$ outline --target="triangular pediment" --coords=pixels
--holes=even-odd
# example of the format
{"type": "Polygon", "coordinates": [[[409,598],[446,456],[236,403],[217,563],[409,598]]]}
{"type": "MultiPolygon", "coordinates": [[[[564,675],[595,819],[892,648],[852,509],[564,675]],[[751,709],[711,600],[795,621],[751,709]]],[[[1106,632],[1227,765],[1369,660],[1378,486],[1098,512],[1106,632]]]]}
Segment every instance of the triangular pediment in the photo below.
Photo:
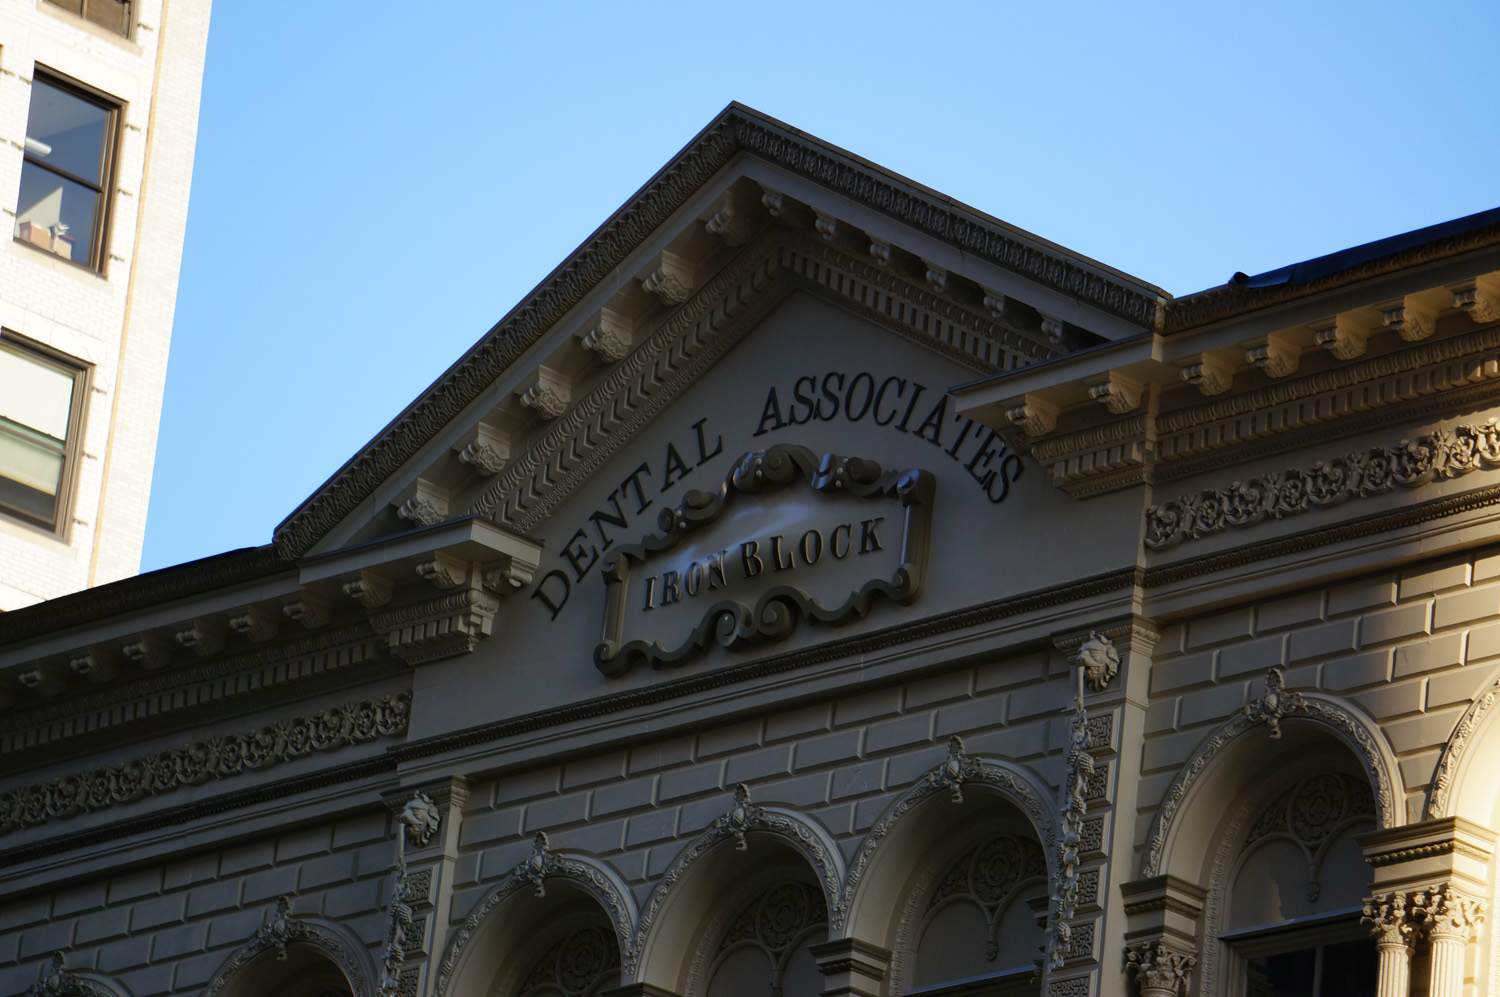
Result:
{"type": "Polygon", "coordinates": [[[475,515],[522,536],[532,533],[611,454],[623,446],[791,293],[800,291],[866,317],[872,335],[907,341],[952,360],[956,381],[1031,364],[1083,343],[1134,335],[1152,323],[1157,290],[974,211],[735,104],[720,116],[512,312],[276,529],[277,552],[291,559],[327,553],[462,516],[475,515]]]}

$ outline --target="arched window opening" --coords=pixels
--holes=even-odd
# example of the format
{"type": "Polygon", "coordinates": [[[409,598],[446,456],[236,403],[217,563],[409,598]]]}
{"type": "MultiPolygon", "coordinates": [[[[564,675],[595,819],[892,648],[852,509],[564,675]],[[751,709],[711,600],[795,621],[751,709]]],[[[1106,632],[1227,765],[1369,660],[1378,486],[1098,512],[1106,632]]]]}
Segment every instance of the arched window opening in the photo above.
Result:
{"type": "Polygon", "coordinates": [[[801,879],[783,880],[768,887],[740,908],[717,944],[706,993],[708,997],[785,997],[821,992],[823,978],[809,947],[827,940],[827,908],[823,892],[817,885],[801,879]]]}
{"type": "Polygon", "coordinates": [[[917,994],[936,987],[944,994],[1026,994],[1038,992],[1036,967],[1043,946],[1043,927],[1038,918],[1045,915],[1047,894],[1046,859],[1037,840],[1015,834],[1001,834],[963,852],[947,869],[927,899],[915,953],[910,993],[917,994]]]}
{"type": "Polygon", "coordinates": [[[520,986],[519,997],[591,997],[619,985],[620,960],[618,943],[607,923],[587,925],[572,931],[547,948],[537,960],[520,986]]]}
{"type": "Polygon", "coordinates": [[[1223,938],[1232,952],[1229,992],[1236,997],[1374,997],[1377,963],[1374,941],[1358,922],[1361,904],[1369,889],[1370,873],[1355,837],[1375,826],[1375,805],[1367,780],[1355,774],[1325,770],[1303,776],[1278,791],[1249,825],[1234,861],[1223,938]]]}
{"type": "Polygon", "coordinates": [[[236,974],[224,992],[224,997],[256,997],[273,993],[281,997],[354,997],[354,991],[345,975],[327,955],[313,946],[296,942],[286,945],[285,960],[278,958],[274,949],[261,953],[236,974]]]}

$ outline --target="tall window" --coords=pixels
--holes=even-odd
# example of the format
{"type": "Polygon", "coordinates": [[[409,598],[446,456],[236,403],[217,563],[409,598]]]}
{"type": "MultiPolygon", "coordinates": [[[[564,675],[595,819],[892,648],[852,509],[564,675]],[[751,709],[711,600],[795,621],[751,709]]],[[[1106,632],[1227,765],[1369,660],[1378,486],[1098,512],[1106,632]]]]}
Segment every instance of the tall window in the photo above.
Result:
{"type": "Polygon", "coordinates": [[[6,334],[0,334],[0,511],[47,528],[60,529],[65,514],[76,454],[85,377],[84,371],[6,334]]]}
{"type": "Polygon", "coordinates": [[[105,29],[123,36],[129,36],[131,0],[46,0],[51,4],[80,16],[105,29]]]}
{"type": "Polygon", "coordinates": [[[25,141],[15,238],[66,260],[97,270],[102,268],[104,225],[114,148],[118,107],[98,96],[39,71],[34,76],[25,141]]]}

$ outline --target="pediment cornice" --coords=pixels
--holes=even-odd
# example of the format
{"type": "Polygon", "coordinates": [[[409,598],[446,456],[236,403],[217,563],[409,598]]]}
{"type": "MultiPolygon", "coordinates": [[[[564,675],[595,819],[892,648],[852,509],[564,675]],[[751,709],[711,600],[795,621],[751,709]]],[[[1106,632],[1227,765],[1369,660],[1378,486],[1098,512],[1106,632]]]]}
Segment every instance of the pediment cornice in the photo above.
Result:
{"type": "MultiPolygon", "coordinates": [[[[739,105],[731,105],[474,347],[278,527],[273,540],[279,554],[292,560],[310,551],[385,482],[398,473],[581,302],[616,271],[737,156],[751,156],[971,257],[1061,294],[1086,307],[1146,329],[1155,322],[1162,294],[1156,289],[991,218],[739,105]]],[[[640,286],[675,308],[684,300],[697,276],[663,253],[640,286]]],[[[707,217],[705,231],[733,247],[748,240],[747,208],[730,200],[707,217]]],[[[617,332],[589,330],[583,336],[607,360],[625,355],[617,332]]],[[[934,291],[947,291],[948,271],[930,263],[925,271],[934,291]]],[[[879,263],[890,259],[891,245],[873,237],[869,242],[870,257],[879,263]]],[[[768,190],[762,211],[781,216],[782,195],[768,190]]],[[[815,229],[831,242],[844,228],[834,220],[815,229]]],[[[1043,328],[1061,332],[1062,318],[1042,315],[1043,328]]],[[[1004,309],[1003,295],[984,296],[1004,309]]]]}

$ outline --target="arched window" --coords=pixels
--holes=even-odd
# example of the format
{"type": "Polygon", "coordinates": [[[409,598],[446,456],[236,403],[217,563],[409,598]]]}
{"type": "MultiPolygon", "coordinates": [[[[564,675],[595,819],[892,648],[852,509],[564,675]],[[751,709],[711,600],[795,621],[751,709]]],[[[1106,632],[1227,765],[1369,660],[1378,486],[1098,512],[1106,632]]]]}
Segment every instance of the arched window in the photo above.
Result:
{"type": "Polygon", "coordinates": [[[970,848],[951,861],[935,888],[926,896],[908,993],[916,994],[939,985],[943,994],[1019,994],[1036,992],[1035,965],[1040,957],[1043,937],[1038,917],[1044,915],[1047,894],[1046,859],[1035,838],[1004,832],[970,848]]]}
{"type": "Polygon", "coordinates": [[[618,985],[620,963],[618,942],[607,923],[587,925],[571,932],[547,948],[534,965],[520,986],[519,997],[591,997],[618,985]]]}
{"type": "Polygon", "coordinates": [[[1355,838],[1375,826],[1374,805],[1368,782],[1359,775],[1325,769],[1284,784],[1258,812],[1241,841],[1231,872],[1223,939],[1230,948],[1229,992],[1237,997],[1296,995],[1310,997],[1374,997],[1377,959],[1373,941],[1359,923],[1360,905],[1369,888],[1370,873],[1355,838]]]}
{"type": "Polygon", "coordinates": [[[820,993],[824,980],[810,951],[810,945],[827,940],[827,908],[821,889],[815,884],[799,880],[784,880],[762,891],[739,910],[718,943],[708,979],[707,997],[778,997],[820,993]]]}

